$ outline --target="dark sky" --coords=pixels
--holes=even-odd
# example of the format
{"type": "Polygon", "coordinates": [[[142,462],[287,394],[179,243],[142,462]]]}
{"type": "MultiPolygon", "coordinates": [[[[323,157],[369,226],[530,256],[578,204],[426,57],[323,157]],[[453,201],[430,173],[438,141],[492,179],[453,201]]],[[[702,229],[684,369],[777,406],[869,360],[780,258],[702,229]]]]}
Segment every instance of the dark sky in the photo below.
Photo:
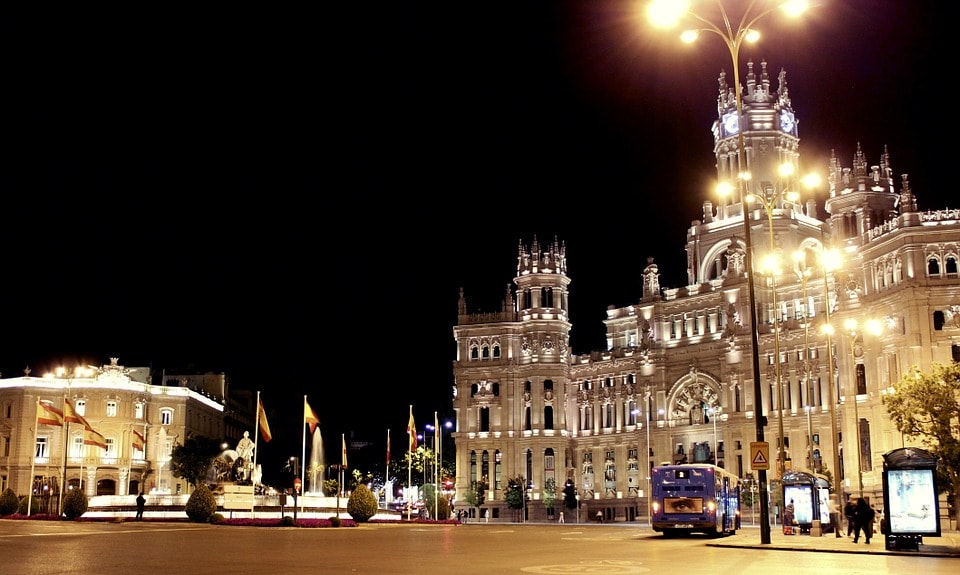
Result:
{"type": "MultiPolygon", "coordinates": [[[[707,35],[693,48],[647,26],[639,2],[622,0],[535,0],[471,3],[418,0],[296,10],[253,5],[177,10],[155,8],[39,10],[0,17],[3,161],[0,171],[0,240],[3,245],[0,318],[5,332],[0,368],[5,378],[73,361],[205,370],[226,372],[235,386],[261,390],[267,407],[290,406],[288,420],[273,425],[299,449],[300,398],[307,393],[329,443],[345,432],[382,443],[389,427],[394,446],[401,445],[410,403],[421,427],[434,413],[449,414],[457,291],[464,286],[471,311],[494,311],[515,271],[518,242],[559,240],[567,244],[575,354],[602,348],[604,309],[637,302],[645,258],[656,257],[665,288],[685,282],[685,227],[699,217],[715,176],[712,134],[719,72],[731,72],[730,57],[720,39],[707,35]]],[[[950,205],[940,175],[952,148],[930,134],[951,118],[946,50],[948,20],[927,4],[901,0],[826,1],[799,24],[768,15],[758,26],[765,38],[755,47],[744,47],[742,62],[767,60],[773,78],[784,67],[799,123],[804,169],[822,171],[832,150],[848,166],[859,142],[872,165],[887,146],[896,174],[909,173],[922,210],[950,205]]]]}

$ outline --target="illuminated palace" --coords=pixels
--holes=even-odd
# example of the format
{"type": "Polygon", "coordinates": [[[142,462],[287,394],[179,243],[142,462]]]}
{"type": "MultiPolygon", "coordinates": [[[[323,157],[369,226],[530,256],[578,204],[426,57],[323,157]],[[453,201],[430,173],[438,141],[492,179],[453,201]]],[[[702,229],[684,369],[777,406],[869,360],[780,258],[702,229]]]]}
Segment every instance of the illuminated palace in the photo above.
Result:
{"type": "MultiPolygon", "coordinates": [[[[503,496],[511,478],[525,478],[531,519],[546,519],[545,486],[553,482],[560,511],[566,481],[574,484],[582,505],[579,516],[594,518],[599,510],[608,521],[633,521],[646,516],[649,468],[663,462],[713,462],[742,476],[755,476],[750,443],[756,441],[757,416],[767,417],[763,438],[769,445],[768,480],[776,480],[784,470],[802,470],[835,478],[843,496],[860,494],[881,502],[883,453],[908,445],[887,415],[881,397],[914,365],[923,370],[960,359],[960,210],[920,210],[906,174],[896,179],[886,149],[872,166],[858,146],[848,167],[834,155],[827,167],[825,215],[801,184],[797,120],[782,71],[773,87],[764,61],[758,69],[748,64],[743,97],[743,122],[737,122],[733,88],[720,75],[717,119],[712,127],[719,181],[734,183],[734,194],[703,203],[703,215],[687,229],[687,286],[675,288],[660,287],[657,264],[648,258],[638,301],[606,310],[606,349],[578,355],[569,348],[569,278],[563,242],[520,244],[514,279],[499,310],[472,313],[461,290],[455,337],[456,490],[463,495],[479,482],[488,486],[479,512],[512,519],[503,496]],[[747,204],[754,263],[755,310],[749,304],[743,212],[736,181],[741,172],[751,174],[739,184],[752,202],[747,204]],[[750,313],[757,313],[761,394],[755,395],[750,313]],[[760,274],[761,262],[768,254],[778,254],[781,270],[760,274]],[[745,171],[738,166],[738,126],[743,126],[745,171]],[[823,255],[839,252],[842,265],[830,268],[823,255]],[[831,403],[838,418],[830,424],[831,403]]],[[[456,505],[474,515],[477,511],[459,495],[456,505]]]]}
{"type": "Polygon", "coordinates": [[[244,390],[230,390],[225,374],[177,375],[162,371],[154,375],[146,367],[125,367],[112,357],[110,364],[34,375],[27,368],[23,376],[0,379],[0,489],[12,488],[17,495],[25,496],[33,485],[41,513],[57,513],[62,485],[83,489],[87,496],[129,496],[128,502],[141,490],[156,495],[175,495],[189,493],[185,480],[172,476],[170,462],[173,446],[191,434],[236,441],[243,431],[253,427],[254,400],[252,394],[244,390]],[[38,408],[38,402],[45,402],[63,414],[66,404],[96,432],[97,440],[91,441],[84,425],[62,421],[58,424],[37,419],[44,414],[50,422],[57,420],[38,408]]]}

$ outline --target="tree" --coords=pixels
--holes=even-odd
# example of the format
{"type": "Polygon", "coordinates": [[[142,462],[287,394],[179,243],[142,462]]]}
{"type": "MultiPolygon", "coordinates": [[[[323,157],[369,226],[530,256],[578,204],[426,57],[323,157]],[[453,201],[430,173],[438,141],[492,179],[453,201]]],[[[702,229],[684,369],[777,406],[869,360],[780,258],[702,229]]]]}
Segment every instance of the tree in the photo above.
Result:
{"type": "Polygon", "coordinates": [[[543,504],[548,511],[548,516],[553,516],[554,512],[554,507],[556,502],[557,496],[556,482],[554,478],[550,478],[545,481],[545,484],[543,490],[543,504]]]}
{"type": "Polygon", "coordinates": [[[504,499],[510,509],[517,511],[523,509],[525,503],[526,489],[527,482],[523,476],[517,476],[508,480],[507,488],[504,492],[504,499]]]}
{"type": "Polygon", "coordinates": [[[171,470],[174,477],[182,478],[195,487],[203,481],[220,451],[220,444],[212,439],[198,435],[190,435],[184,443],[175,445],[171,455],[171,470]]]}
{"type": "Polygon", "coordinates": [[[470,487],[464,495],[463,499],[470,507],[477,508],[483,504],[486,493],[487,485],[485,481],[472,481],[470,487]]]}
{"type": "Polygon", "coordinates": [[[916,366],[902,376],[901,380],[893,384],[893,393],[884,395],[882,401],[898,430],[908,438],[920,440],[930,453],[938,457],[938,487],[941,493],[946,491],[956,518],[960,521],[960,505],[958,499],[960,492],[960,363],[954,362],[948,366],[934,362],[930,372],[925,374],[916,366]]]}

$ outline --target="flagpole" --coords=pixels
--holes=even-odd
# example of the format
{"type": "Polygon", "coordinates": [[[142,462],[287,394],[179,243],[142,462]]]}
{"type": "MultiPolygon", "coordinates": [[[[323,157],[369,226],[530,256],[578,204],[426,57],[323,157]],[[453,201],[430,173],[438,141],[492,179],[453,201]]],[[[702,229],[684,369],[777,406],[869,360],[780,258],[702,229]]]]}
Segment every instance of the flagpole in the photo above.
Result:
{"type": "MultiPolygon", "coordinates": [[[[32,497],[34,489],[34,479],[36,454],[34,450],[34,454],[31,458],[30,485],[30,491],[28,497],[27,516],[31,516],[32,504],[32,497]]],[[[35,419],[33,449],[36,449],[38,430],[39,424],[38,422],[39,418],[40,400],[37,396],[35,419]]]]}
{"type": "MultiPolygon", "coordinates": [[[[69,430],[70,422],[66,419],[69,390],[69,379],[64,396],[64,406],[63,410],[64,414],[63,453],[63,465],[61,481],[58,491],[58,517],[63,515],[63,499],[67,484],[68,447],[69,439],[69,430]]],[[[81,486],[82,484],[82,476],[81,478],[81,486]]]]}
{"type": "MultiPolygon", "coordinates": [[[[388,427],[387,432],[387,441],[386,460],[385,483],[389,483],[389,474],[390,452],[390,431],[388,427]]],[[[392,501],[392,499],[389,500],[392,501]]]]}
{"type": "Polygon", "coordinates": [[[437,520],[439,494],[438,493],[439,482],[438,479],[438,437],[441,432],[438,421],[437,411],[435,411],[434,417],[435,421],[434,450],[435,465],[434,463],[434,510],[433,519],[437,520]]]}
{"type": "MultiPolygon", "coordinates": [[[[412,434],[415,434],[415,429],[411,429],[411,427],[408,423],[408,448],[407,452],[408,474],[407,495],[409,496],[412,485],[412,474],[411,467],[412,463],[411,450],[413,443],[412,434]]],[[[407,520],[410,522],[412,502],[408,501],[406,502],[407,512],[407,520]]],[[[413,423],[412,404],[410,406],[410,412],[409,421],[413,423]]]]}
{"type": "MultiPolygon", "coordinates": [[[[303,415],[302,432],[302,436],[303,438],[302,443],[301,466],[300,474],[302,486],[305,482],[306,477],[305,474],[305,452],[306,430],[306,419],[307,399],[307,395],[304,395],[303,415]]],[[[300,509],[301,515],[304,511],[303,493],[301,493],[300,504],[300,509]]]]}
{"type": "MultiPolygon", "coordinates": [[[[253,467],[251,473],[251,477],[256,468],[256,463],[259,449],[258,448],[260,415],[261,406],[260,399],[260,392],[258,389],[256,396],[256,411],[255,422],[254,445],[253,467]]],[[[251,514],[255,514],[255,499],[256,493],[254,493],[251,506],[251,514]]],[[[255,485],[254,490],[255,492],[255,485]]]]}

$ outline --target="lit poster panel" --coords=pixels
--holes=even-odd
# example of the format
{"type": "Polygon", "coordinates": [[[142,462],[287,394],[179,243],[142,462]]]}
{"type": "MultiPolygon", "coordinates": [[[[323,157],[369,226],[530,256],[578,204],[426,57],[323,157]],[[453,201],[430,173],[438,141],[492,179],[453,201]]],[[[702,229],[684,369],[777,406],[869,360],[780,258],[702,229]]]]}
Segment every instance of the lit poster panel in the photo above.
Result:
{"type": "Polygon", "coordinates": [[[784,485],[784,505],[794,502],[794,517],[799,525],[809,526],[812,522],[813,518],[813,506],[812,486],[808,485],[784,485]]]}
{"type": "Polygon", "coordinates": [[[934,469],[888,469],[887,474],[888,496],[889,500],[885,514],[892,535],[906,534],[940,536],[938,517],[939,510],[934,478],[934,469]]]}
{"type": "Polygon", "coordinates": [[[794,503],[794,516],[798,524],[804,526],[811,526],[814,519],[819,519],[823,523],[829,523],[830,511],[829,490],[825,488],[817,488],[817,502],[813,501],[813,487],[809,485],[785,485],[784,490],[784,500],[787,505],[792,499],[794,503]],[[819,505],[818,513],[815,517],[813,504],[819,505]]]}

